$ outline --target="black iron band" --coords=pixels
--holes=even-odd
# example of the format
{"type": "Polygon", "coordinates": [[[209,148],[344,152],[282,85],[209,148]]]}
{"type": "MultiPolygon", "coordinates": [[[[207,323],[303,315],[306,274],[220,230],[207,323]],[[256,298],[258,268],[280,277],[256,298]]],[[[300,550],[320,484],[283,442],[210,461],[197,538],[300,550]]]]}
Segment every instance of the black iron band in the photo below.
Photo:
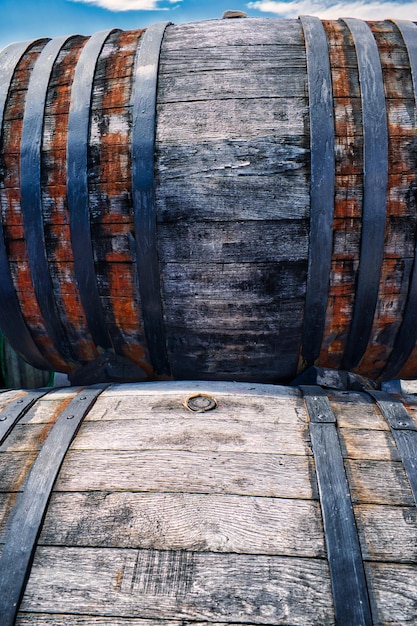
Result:
{"type": "Polygon", "coordinates": [[[115,30],[106,30],[94,34],[87,42],[82,50],[76,67],[72,86],[68,126],[67,151],[67,196],[70,218],[71,242],[74,259],[74,269],[81,301],[89,329],[96,346],[105,349],[111,349],[112,343],[107,328],[96,277],[91,235],[88,184],[88,154],[90,119],[90,110],[95,72],[98,59],[107,38],[115,30]]]}
{"type": "Polygon", "coordinates": [[[327,397],[322,389],[316,386],[300,386],[310,418],[310,434],[316,470],[326,543],[337,626],[349,626],[356,624],[367,626],[372,624],[371,612],[360,545],[339,441],[336,426],[336,420],[327,397]]]}
{"type": "Polygon", "coordinates": [[[302,343],[302,355],[306,365],[312,366],[319,355],[325,324],[332,253],[333,229],[335,160],[334,153],[334,125],[332,80],[327,38],[321,20],[315,17],[301,16],[300,20],[304,31],[307,59],[307,74],[309,99],[311,171],[310,196],[310,228],[308,269],[302,343]]]}
{"type": "Polygon", "coordinates": [[[21,142],[20,170],[21,204],[30,272],[38,304],[49,336],[55,348],[66,361],[77,361],[61,321],[54,295],[53,286],[48,264],[44,232],[41,190],[41,152],[43,125],[48,86],[56,59],[69,37],[61,37],[52,40],[44,47],[36,62],[32,71],[26,95],[21,142]]]}
{"type": "Polygon", "coordinates": [[[41,389],[36,390],[31,390],[27,392],[25,396],[17,398],[9,403],[4,409],[0,411],[0,450],[7,437],[15,425],[26,413],[33,405],[36,401],[48,393],[49,390],[41,389]]]}
{"type": "Polygon", "coordinates": [[[133,121],[132,130],[132,185],[136,246],[136,256],[143,323],[150,359],[155,373],[169,375],[170,371],[167,353],[162,303],[156,229],[156,213],[154,189],[154,166],[157,88],[160,51],[166,27],[170,23],[158,23],[150,26],[141,38],[135,60],[134,77],[131,100],[133,121]]]}
{"type": "MultiPolygon", "coordinates": [[[[396,338],[394,346],[381,377],[385,380],[389,380],[398,374],[408,359],[417,340],[417,326],[415,322],[415,313],[417,309],[417,239],[414,254],[414,260],[409,283],[408,294],[401,325],[396,338]]],[[[415,106],[417,109],[417,26],[412,22],[404,20],[392,20],[394,24],[398,27],[406,47],[408,54],[412,77],[415,106]]]]}
{"type": "Polygon", "coordinates": [[[84,417],[102,390],[102,388],[89,388],[82,391],[75,397],[59,416],[30,471],[25,489],[18,497],[10,515],[10,524],[0,561],[0,614],[2,618],[2,626],[13,626],[29,573],[38,537],[52,489],[66,453],[84,417]]]}
{"type": "Polygon", "coordinates": [[[348,340],[341,364],[342,369],[351,369],[357,365],[365,352],[370,336],[378,297],[380,276],[384,253],[384,245],[386,210],[386,199],[388,176],[388,127],[382,70],[377,45],[372,32],[367,23],[350,17],[343,20],[352,35],[356,51],[358,65],[361,94],[363,129],[363,174],[364,178],[361,245],[354,306],[348,340]]]}
{"type": "Polygon", "coordinates": [[[408,480],[410,484],[414,499],[417,506],[417,428],[413,420],[400,400],[393,396],[383,391],[368,391],[367,393],[373,397],[382,413],[388,422],[404,467],[408,480]]]}
{"type": "MultiPolygon", "coordinates": [[[[4,235],[2,220],[0,218],[0,328],[15,351],[22,355],[32,365],[41,369],[51,369],[50,363],[42,356],[31,335],[23,317],[15,290],[10,270],[4,235]]],[[[3,120],[8,94],[16,67],[26,51],[33,46],[36,42],[13,44],[4,49],[0,54],[0,127],[3,128],[3,120]]]]}

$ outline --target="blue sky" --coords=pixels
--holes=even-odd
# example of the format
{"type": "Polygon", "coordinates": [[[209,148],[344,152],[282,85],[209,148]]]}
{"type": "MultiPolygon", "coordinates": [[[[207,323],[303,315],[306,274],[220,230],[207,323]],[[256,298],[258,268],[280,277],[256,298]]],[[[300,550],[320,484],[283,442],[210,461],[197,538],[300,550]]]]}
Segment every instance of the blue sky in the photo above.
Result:
{"type": "Polygon", "coordinates": [[[342,2],[335,0],[289,0],[285,1],[263,0],[71,0],[0,0],[0,49],[12,42],[46,36],[51,37],[63,34],[78,33],[88,35],[102,29],[114,27],[128,29],[143,27],[155,21],[171,21],[177,24],[192,21],[219,18],[225,10],[232,9],[245,11],[250,17],[275,17],[294,18],[301,14],[308,14],[331,19],[344,16],[358,17],[364,19],[379,19],[391,17],[406,19],[417,20],[417,0],[349,0],[342,2]]]}

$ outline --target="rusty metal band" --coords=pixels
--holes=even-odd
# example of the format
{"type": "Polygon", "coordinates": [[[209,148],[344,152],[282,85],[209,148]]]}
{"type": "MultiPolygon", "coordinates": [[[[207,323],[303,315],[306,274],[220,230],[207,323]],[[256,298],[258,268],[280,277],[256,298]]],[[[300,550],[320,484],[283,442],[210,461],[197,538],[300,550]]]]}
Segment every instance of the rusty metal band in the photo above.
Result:
{"type": "Polygon", "coordinates": [[[388,421],[394,439],[412,491],[415,502],[417,506],[417,427],[401,401],[397,398],[383,391],[369,391],[366,392],[373,397],[386,420],[388,421]]]}
{"type": "Polygon", "coordinates": [[[52,280],[49,270],[44,231],[41,189],[41,152],[44,117],[48,86],[56,59],[69,37],[60,37],[50,41],[43,49],[36,62],[32,71],[26,95],[22,129],[20,163],[21,206],[23,217],[24,229],[30,272],[38,304],[49,336],[56,350],[69,362],[77,360],[68,340],[55,299],[52,280]]]}
{"type": "Polygon", "coordinates": [[[155,373],[169,375],[170,371],[167,353],[161,293],[159,263],[157,245],[155,196],[154,189],[154,166],[157,88],[160,51],[165,31],[169,23],[158,23],[150,26],[141,37],[135,59],[134,76],[131,101],[133,122],[132,127],[132,185],[136,246],[136,258],[143,323],[150,359],[155,373]]]}
{"type": "Polygon", "coordinates": [[[53,486],[67,451],[84,417],[104,387],[90,388],[80,391],[58,417],[29,473],[25,490],[19,494],[10,516],[10,521],[4,547],[0,559],[0,612],[2,626],[13,626],[29,574],[39,534],[53,486]]]}
{"type": "Polygon", "coordinates": [[[363,21],[347,17],[344,22],[350,31],[354,42],[358,64],[361,95],[363,130],[363,178],[363,199],[362,226],[359,267],[357,277],[355,299],[348,339],[341,365],[342,369],[351,369],[357,365],[365,352],[371,333],[378,296],[382,262],[383,262],[386,212],[386,200],[388,176],[388,127],[382,70],[377,45],[370,27],[363,21]]]}
{"type": "Polygon", "coordinates": [[[372,624],[371,612],[361,550],[339,441],[336,426],[336,420],[327,397],[319,386],[300,386],[310,418],[310,434],[316,470],[323,521],[332,588],[336,622],[340,626],[349,626],[356,624],[367,626],[372,624]]]}
{"type": "Polygon", "coordinates": [[[92,244],[89,204],[88,177],[88,154],[91,104],[94,78],[97,62],[106,40],[114,30],[106,30],[94,34],[83,47],[76,67],[72,86],[68,124],[67,153],[67,195],[71,234],[71,242],[74,259],[74,269],[81,301],[89,329],[96,346],[105,349],[111,349],[112,343],[107,328],[96,277],[92,244]]]}
{"type": "MultiPolygon", "coordinates": [[[[22,355],[32,365],[41,369],[50,369],[51,365],[42,355],[36,345],[24,320],[14,286],[9,265],[2,220],[0,218],[0,328],[15,351],[22,355]]],[[[3,130],[3,122],[7,99],[15,70],[24,53],[39,40],[35,41],[13,44],[4,49],[0,54],[0,126],[3,130]]]]}
{"type": "MultiPolygon", "coordinates": [[[[408,294],[402,318],[402,322],[395,340],[394,346],[382,375],[383,379],[388,380],[398,374],[408,359],[417,341],[417,325],[415,321],[415,315],[417,308],[417,240],[414,252],[414,258],[408,290],[408,294]]],[[[404,20],[391,20],[399,29],[408,53],[409,61],[411,70],[415,108],[417,109],[417,26],[412,22],[404,20]]],[[[417,124],[417,116],[415,113],[414,123],[417,124]]]]}
{"type": "Polygon", "coordinates": [[[334,191],[335,164],[334,149],[334,125],[332,79],[327,38],[321,19],[302,15],[300,19],[304,31],[307,59],[307,74],[309,98],[311,170],[310,181],[310,225],[308,269],[302,343],[302,356],[307,366],[313,365],[319,355],[324,331],[329,287],[333,237],[334,191]]]}
{"type": "Polygon", "coordinates": [[[51,390],[41,389],[28,391],[24,396],[19,397],[11,402],[4,408],[0,412],[0,450],[1,452],[1,447],[17,422],[22,418],[38,399],[45,395],[51,390]]]}

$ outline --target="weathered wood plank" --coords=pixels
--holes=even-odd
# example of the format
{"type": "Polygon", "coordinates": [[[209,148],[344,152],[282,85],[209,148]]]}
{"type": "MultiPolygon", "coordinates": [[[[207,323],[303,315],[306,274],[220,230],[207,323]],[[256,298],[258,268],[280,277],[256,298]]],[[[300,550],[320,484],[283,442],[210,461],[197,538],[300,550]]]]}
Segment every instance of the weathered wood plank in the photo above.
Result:
{"type": "Polygon", "coordinates": [[[307,413],[301,397],[290,396],[265,397],[231,395],[220,391],[216,393],[210,386],[208,392],[188,391],[166,394],[149,392],[145,396],[138,387],[135,396],[117,394],[105,396],[98,401],[87,416],[85,422],[134,419],[145,420],[163,420],[168,419],[202,421],[206,419],[234,422],[250,422],[257,425],[264,423],[277,424],[281,423],[294,424],[302,424],[307,422],[307,413]],[[192,411],[187,404],[188,399],[199,395],[211,397],[215,402],[217,406],[208,412],[201,414],[192,411]]]}
{"type": "Polygon", "coordinates": [[[288,498],[317,499],[317,487],[314,474],[314,464],[311,456],[245,453],[176,452],[159,450],[147,451],[68,451],[54,489],[61,492],[94,491],[123,491],[226,494],[288,498]]]}
{"type": "Polygon", "coordinates": [[[417,566],[411,565],[376,563],[365,563],[369,588],[373,604],[372,608],[374,622],[381,625],[400,626],[407,624],[415,624],[416,620],[417,586],[417,566]]]}
{"type": "Polygon", "coordinates": [[[174,50],[182,50],[190,47],[204,53],[207,48],[216,48],[220,41],[226,46],[251,46],[257,42],[264,45],[281,43],[282,47],[288,46],[303,46],[301,25],[298,20],[285,20],[258,18],[256,22],[256,29],[253,28],[254,20],[210,20],[203,23],[193,22],[169,27],[164,40],[162,53],[174,50]]]}
{"type": "Polygon", "coordinates": [[[184,550],[196,552],[212,552],[274,555],[321,558],[325,556],[324,538],[318,502],[286,499],[204,495],[200,494],[136,494],[123,492],[115,494],[92,492],[85,494],[56,494],[52,496],[38,545],[132,548],[163,550],[184,550]]]}
{"type": "Polygon", "coordinates": [[[0,455],[0,493],[14,492],[20,489],[36,457],[35,453],[10,453],[2,452],[0,455]]]}
{"type": "Polygon", "coordinates": [[[323,560],[245,555],[227,555],[191,553],[104,549],[60,548],[41,548],[37,551],[31,575],[21,607],[22,611],[70,613],[76,608],[78,613],[108,616],[116,614],[123,618],[133,615],[155,620],[162,615],[167,619],[220,620],[275,624],[295,623],[301,626],[320,623],[333,624],[334,620],[330,597],[330,585],[327,564],[323,560]]]}
{"type": "MultiPolygon", "coordinates": [[[[202,421],[197,417],[195,421],[179,419],[167,419],[150,424],[149,420],[144,421],[124,420],[108,422],[84,422],[75,441],[72,445],[72,450],[93,450],[97,449],[112,450],[170,450],[236,452],[252,452],[255,448],[258,452],[273,454],[308,454],[308,431],[305,424],[280,424],[279,426],[271,424],[259,424],[255,430],[251,423],[238,423],[205,419],[202,421]]],[[[11,440],[9,450],[15,449],[11,440]]]]}
{"type": "Polygon", "coordinates": [[[336,417],[339,428],[347,428],[371,430],[389,430],[389,426],[371,399],[365,394],[352,391],[347,392],[341,391],[328,390],[328,394],[332,409],[336,417]]]}
{"type": "Polygon", "coordinates": [[[291,261],[304,261],[308,255],[308,245],[307,226],[304,220],[283,221],[223,222],[219,221],[214,223],[196,222],[184,223],[178,234],[178,224],[160,224],[158,228],[158,246],[161,263],[185,263],[199,261],[204,258],[207,263],[271,263],[291,261]],[[258,246],[261,240],[263,246],[258,246]]]}
{"type": "Polygon", "coordinates": [[[399,461],[400,458],[391,433],[387,431],[376,430],[368,431],[361,429],[342,428],[338,430],[340,438],[343,456],[347,458],[366,460],[374,460],[399,461]]]}
{"type": "MultiPolygon", "coordinates": [[[[64,615],[52,614],[28,613],[27,614],[20,612],[17,617],[16,626],[91,626],[92,623],[104,626],[161,626],[161,620],[147,620],[140,618],[128,618],[102,617],[90,615],[72,615],[68,613],[64,615]]],[[[193,620],[182,619],[181,621],[167,620],[163,622],[167,626],[224,626],[224,622],[200,622],[193,620]]],[[[228,626],[253,626],[248,623],[234,624],[228,621],[228,626]]]]}
{"type": "Polygon", "coordinates": [[[363,559],[367,561],[376,561],[417,564],[417,515],[415,506],[407,507],[399,507],[368,505],[355,505],[355,512],[361,544],[363,559]]]}
{"type": "Polygon", "coordinates": [[[345,459],[345,467],[351,492],[353,503],[366,503],[386,505],[409,506],[413,506],[414,501],[409,482],[408,482],[402,462],[357,460],[345,459]]]}

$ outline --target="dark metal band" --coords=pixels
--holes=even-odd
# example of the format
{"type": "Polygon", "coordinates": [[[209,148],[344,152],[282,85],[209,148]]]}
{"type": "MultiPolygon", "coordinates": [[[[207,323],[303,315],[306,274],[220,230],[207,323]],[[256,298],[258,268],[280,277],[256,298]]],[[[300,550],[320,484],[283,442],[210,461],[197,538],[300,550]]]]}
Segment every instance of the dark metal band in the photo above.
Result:
{"type": "Polygon", "coordinates": [[[20,420],[38,399],[45,395],[51,390],[39,389],[37,390],[32,390],[27,392],[25,396],[17,398],[9,403],[0,413],[0,451],[2,445],[13,428],[16,423],[20,420]]]}
{"type": "Polygon", "coordinates": [[[332,80],[327,38],[321,20],[315,17],[301,16],[300,20],[303,28],[306,46],[310,121],[311,180],[310,187],[310,232],[308,270],[302,344],[302,356],[308,366],[313,365],[319,355],[325,324],[331,265],[333,233],[334,193],[335,159],[334,154],[334,125],[332,80]]]}
{"type": "Polygon", "coordinates": [[[383,391],[368,391],[367,393],[373,397],[382,413],[388,422],[410,484],[414,499],[417,506],[417,428],[413,420],[400,400],[389,394],[383,391]]]}
{"type": "Polygon", "coordinates": [[[82,305],[86,316],[87,324],[96,346],[105,349],[111,349],[112,343],[107,328],[97,283],[92,244],[90,222],[88,183],[88,154],[90,119],[90,110],[95,70],[99,56],[107,38],[115,30],[106,30],[94,34],[86,43],[81,53],[75,70],[71,93],[70,109],[68,123],[67,154],[67,198],[70,217],[71,241],[74,259],[74,268],[82,305]]]}
{"type": "Polygon", "coordinates": [[[154,166],[157,88],[160,51],[165,30],[169,23],[158,23],[150,26],[141,38],[135,61],[134,78],[131,101],[133,122],[132,129],[132,186],[136,244],[136,253],[143,323],[150,359],[155,373],[169,375],[170,371],[167,353],[162,303],[156,229],[156,213],[154,189],[154,166]]]}
{"type": "Polygon", "coordinates": [[[77,361],[64,329],[54,296],[53,286],[47,259],[44,231],[41,191],[41,152],[44,115],[48,86],[55,62],[62,48],[70,37],[60,37],[50,41],[41,52],[32,71],[26,96],[21,141],[21,163],[20,170],[21,202],[27,251],[31,276],[38,304],[49,336],[56,350],[68,361],[77,361]]]}
{"type": "MultiPolygon", "coordinates": [[[[32,365],[41,369],[51,369],[51,364],[42,356],[31,335],[23,317],[15,290],[10,270],[5,242],[2,220],[0,218],[0,328],[15,351],[22,355],[32,365]]],[[[3,127],[3,120],[8,94],[16,67],[25,52],[34,45],[35,41],[9,45],[0,54],[0,127],[3,127]]]]}
{"type": "Polygon", "coordinates": [[[341,364],[342,369],[352,369],[358,364],[366,349],[372,328],[374,315],[378,298],[380,276],[384,253],[384,246],[388,173],[388,127],[382,71],[377,45],[371,30],[365,22],[351,18],[343,20],[350,31],[355,45],[358,64],[361,93],[363,128],[364,157],[363,174],[364,178],[361,247],[354,305],[348,341],[341,364]]]}
{"type": "Polygon", "coordinates": [[[0,560],[0,614],[2,618],[2,626],[13,626],[28,577],[37,541],[53,486],[66,453],[84,417],[102,390],[102,388],[89,388],[82,391],[75,397],[59,416],[30,471],[24,492],[20,493],[11,512],[8,533],[0,560]]]}
{"type": "Polygon", "coordinates": [[[360,545],[339,441],[336,426],[336,420],[324,391],[318,386],[300,386],[310,418],[310,433],[318,483],[332,587],[336,622],[340,626],[349,626],[356,624],[367,626],[372,624],[371,613],[360,545]]]}
{"type": "MultiPolygon", "coordinates": [[[[388,380],[396,376],[405,364],[409,357],[417,340],[417,325],[415,319],[415,315],[417,308],[417,240],[416,242],[413,265],[409,283],[408,294],[401,325],[397,335],[393,349],[389,357],[385,368],[381,375],[383,379],[388,380]]],[[[404,20],[391,20],[398,28],[404,41],[408,54],[412,77],[415,106],[417,108],[417,26],[412,22],[404,20]]]]}

